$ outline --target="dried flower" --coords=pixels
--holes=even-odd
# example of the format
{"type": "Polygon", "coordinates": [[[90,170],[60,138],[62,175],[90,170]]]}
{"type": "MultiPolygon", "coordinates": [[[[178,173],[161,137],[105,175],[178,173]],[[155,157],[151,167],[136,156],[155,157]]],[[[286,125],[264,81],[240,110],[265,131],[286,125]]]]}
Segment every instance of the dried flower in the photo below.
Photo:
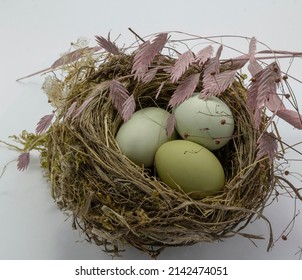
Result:
{"type": "Polygon", "coordinates": [[[264,106],[267,99],[272,94],[276,94],[277,89],[276,78],[280,77],[280,71],[278,65],[274,62],[273,62],[255,75],[255,82],[251,83],[248,89],[248,97],[247,104],[251,111],[254,112],[254,119],[255,125],[257,129],[260,127],[261,121],[262,110],[264,106]],[[277,72],[275,71],[277,68],[277,72]]]}
{"type": "Polygon", "coordinates": [[[136,105],[135,100],[133,95],[132,95],[128,97],[123,104],[122,115],[122,117],[125,122],[129,120],[132,116],[135,111],[136,105]]]}
{"type": "Polygon", "coordinates": [[[257,41],[255,37],[252,37],[250,41],[249,48],[249,53],[248,58],[249,56],[249,62],[248,69],[252,76],[254,76],[262,70],[262,68],[261,66],[256,59],[255,54],[256,56],[256,47],[257,41]]]}
{"type": "Polygon", "coordinates": [[[199,65],[201,65],[205,64],[208,60],[209,59],[210,59],[213,54],[213,47],[210,45],[200,50],[196,55],[196,61],[197,61],[199,65]]]}
{"type": "Polygon", "coordinates": [[[173,133],[175,128],[176,120],[175,114],[172,113],[172,115],[171,113],[167,121],[167,125],[166,130],[168,138],[169,137],[171,137],[173,133]]]}
{"type": "Polygon", "coordinates": [[[105,39],[104,37],[100,36],[95,36],[96,40],[100,46],[110,53],[115,55],[119,55],[120,53],[119,49],[118,48],[114,42],[110,41],[110,39],[105,39]]]}
{"type": "Polygon", "coordinates": [[[266,156],[268,156],[271,163],[273,163],[274,160],[276,156],[278,148],[276,137],[273,132],[264,132],[260,138],[257,142],[257,153],[256,160],[258,160],[266,156]]]}
{"type": "Polygon", "coordinates": [[[30,160],[30,156],[29,152],[25,152],[20,155],[19,156],[17,160],[17,169],[20,171],[24,171],[28,167],[30,160]]]}
{"type": "Polygon", "coordinates": [[[143,84],[144,83],[148,83],[152,81],[155,77],[157,73],[158,69],[158,67],[153,67],[155,68],[151,68],[147,71],[142,79],[143,84]]]}
{"type": "Polygon", "coordinates": [[[189,76],[182,82],[179,85],[176,89],[169,102],[169,106],[172,107],[176,106],[180,104],[187,99],[192,96],[199,82],[200,77],[200,73],[196,73],[198,74],[193,74],[189,76]]]}
{"type": "Polygon", "coordinates": [[[123,84],[116,80],[112,80],[110,83],[110,88],[109,95],[114,106],[116,108],[120,115],[121,117],[123,114],[123,110],[124,102],[128,99],[129,95],[129,93],[127,89],[123,86],[123,84]]]}
{"type": "Polygon", "coordinates": [[[65,101],[65,91],[64,93],[62,82],[57,79],[56,77],[52,76],[47,76],[42,86],[42,90],[45,92],[48,97],[48,99],[52,106],[56,108],[60,108],[64,105],[65,101]]]}
{"type": "Polygon", "coordinates": [[[201,97],[219,96],[219,95],[232,85],[235,79],[237,71],[235,70],[229,70],[231,71],[226,71],[219,73],[215,75],[206,75],[203,80],[204,86],[203,90],[201,92],[201,97]]]}
{"type": "Polygon", "coordinates": [[[36,127],[36,131],[35,129],[36,134],[40,134],[46,131],[51,124],[52,122],[53,116],[54,118],[54,113],[48,115],[46,115],[41,118],[36,127]]]}
{"type": "Polygon", "coordinates": [[[89,96],[89,97],[85,99],[85,101],[79,106],[80,107],[76,109],[73,114],[73,119],[74,119],[80,115],[90,103],[93,100],[94,96],[89,96]]]}
{"type": "Polygon", "coordinates": [[[171,70],[171,79],[172,83],[174,83],[182,76],[192,63],[194,60],[194,56],[192,52],[191,51],[187,51],[181,55],[175,63],[171,70]]]}
{"type": "Polygon", "coordinates": [[[152,43],[149,41],[144,42],[138,49],[138,50],[134,58],[133,64],[132,71],[136,79],[140,80],[144,77],[147,72],[149,67],[155,56],[161,52],[167,41],[167,33],[159,33],[155,38],[152,43]]]}

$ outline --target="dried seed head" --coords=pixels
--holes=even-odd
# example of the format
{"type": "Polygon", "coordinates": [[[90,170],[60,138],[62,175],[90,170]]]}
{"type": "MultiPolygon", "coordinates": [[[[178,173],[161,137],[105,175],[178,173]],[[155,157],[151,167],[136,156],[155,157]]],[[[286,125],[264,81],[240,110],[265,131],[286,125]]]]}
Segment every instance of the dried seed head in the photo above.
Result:
{"type": "Polygon", "coordinates": [[[286,76],[285,74],[282,78],[283,80],[287,80],[288,78],[287,74],[286,76]]]}
{"type": "Polygon", "coordinates": [[[276,78],[275,81],[277,83],[278,83],[282,80],[280,78],[276,78]]]}
{"type": "Polygon", "coordinates": [[[284,173],[284,175],[287,175],[285,176],[289,175],[289,171],[287,169],[284,173]]]}
{"type": "Polygon", "coordinates": [[[225,121],[227,120],[223,119],[220,121],[221,125],[223,125],[227,122],[225,121]]]}
{"type": "Polygon", "coordinates": [[[252,82],[256,82],[256,78],[254,77],[252,77],[251,80],[252,82]]]}
{"type": "Polygon", "coordinates": [[[281,239],[282,237],[282,240],[286,241],[287,240],[287,236],[286,235],[282,235],[281,239]]]}
{"type": "Polygon", "coordinates": [[[291,96],[290,94],[285,94],[285,96],[288,100],[291,96]]]}

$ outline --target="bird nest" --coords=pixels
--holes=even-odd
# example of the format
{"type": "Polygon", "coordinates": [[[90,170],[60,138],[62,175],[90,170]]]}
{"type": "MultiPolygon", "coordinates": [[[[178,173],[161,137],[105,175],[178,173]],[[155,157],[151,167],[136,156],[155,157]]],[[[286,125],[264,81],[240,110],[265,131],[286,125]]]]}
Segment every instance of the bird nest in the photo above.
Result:
{"type": "MultiPolygon", "coordinates": [[[[275,114],[281,111],[271,107],[276,104],[281,108],[281,98],[275,98],[276,92],[263,93],[261,88],[266,83],[270,90],[278,88],[278,84],[285,80],[276,62],[267,65],[256,59],[255,38],[250,38],[250,52],[235,59],[220,59],[222,47],[213,55],[215,43],[211,41],[209,46],[195,53],[190,49],[180,54],[166,33],[159,33],[150,40],[138,37],[139,47],[118,48],[109,38],[97,37],[98,47],[81,47],[63,56],[47,70],[63,70],[61,79],[56,73],[46,78],[43,88],[55,110],[42,118],[35,134],[24,133],[22,143],[26,145],[18,162],[19,169],[24,169],[28,163],[29,151],[34,148],[41,152],[41,164],[51,184],[53,198],[64,211],[72,214],[75,228],[80,228],[90,240],[103,247],[106,252],[117,254],[127,244],[156,257],[164,247],[190,245],[201,242],[211,242],[238,235],[253,239],[262,237],[242,231],[254,217],[263,218],[271,226],[263,211],[276,187],[287,181],[275,172],[274,162],[283,155],[276,151],[281,139],[270,129],[273,125],[272,117],[267,116],[267,107],[275,114]],[[225,173],[225,184],[221,191],[213,195],[195,199],[188,193],[170,187],[160,179],[154,166],[148,168],[135,164],[122,153],[115,138],[120,126],[130,118],[135,110],[148,107],[159,107],[173,114],[173,107],[189,98],[193,92],[201,92],[204,99],[213,94],[224,101],[232,111],[235,129],[230,141],[224,147],[213,152],[222,165],[225,173]],[[245,85],[245,77],[240,71],[248,62],[253,75],[250,86],[245,85]],[[192,87],[192,75],[199,77],[192,87]]],[[[269,234],[268,249],[272,246],[273,239],[271,230],[269,234]]]]}

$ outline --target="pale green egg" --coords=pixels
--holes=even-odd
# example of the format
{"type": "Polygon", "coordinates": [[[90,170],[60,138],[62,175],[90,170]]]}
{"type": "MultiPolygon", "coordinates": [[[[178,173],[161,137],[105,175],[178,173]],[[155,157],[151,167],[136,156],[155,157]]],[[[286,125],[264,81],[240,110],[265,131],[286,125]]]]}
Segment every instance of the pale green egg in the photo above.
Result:
{"type": "Polygon", "coordinates": [[[214,154],[206,148],[194,142],[183,140],[174,140],[164,144],[156,151],[155,162],[156,169],[161,180],[173,189],[180,189],[189,194],[194,198],[201,198],[206,196],[215,194],[220,191],[221,191],[225,183],[225,174],[222,165],[214,154]]]}
{"type": "Polygon", "coordinates": [[[176,132],[173,133],[171,137],[168,137],[166,129],[167,123],[170,113],[163,109],[156,107],[148,107],[135,112],[131,118],[120,127],[115,139],[122,153],[133,162],[140,166],[149,167],[153,165],[156,151],[162,144],[176,137],[176,132]]]}
{"type": "Polygon", "coordinates": [[[220,148],[227,144],[232,137],[234,130],[234,119],[231,111],[227,104],[218,98],[216,97],[212,97],[205,99],[200,99],[198,93],[195,93],[192,97],[186,100],[174,109],[174,112],[176,120],[176,128],[179,134],[183,139],[192,141],[200,144],[211,150],[215,150],[220,148]]]}

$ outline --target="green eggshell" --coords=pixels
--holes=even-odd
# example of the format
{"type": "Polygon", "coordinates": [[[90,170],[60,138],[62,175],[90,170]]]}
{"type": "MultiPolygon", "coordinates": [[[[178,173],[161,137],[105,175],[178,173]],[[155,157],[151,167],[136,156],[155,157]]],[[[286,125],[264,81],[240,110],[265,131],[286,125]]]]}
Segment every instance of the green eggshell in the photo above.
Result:
{"type": "Polygon", "coordinates": [[[190,193],[193,198],[200,198],[217,193],[223,188],[225,181],[225,175],[222,165],[213,153],[204,147],[196,143],[185,140],[175,140],[163,144],[157,151],[155,157],[155,164],[158,174],[162,181],[172,188],[178,189],[181,188],[185,193],[190,193]]]}
{"type": "Polygon", "coordinates": [[[216,150],[226,145],[233,135],[234,129],[234,121],[232,113],[230,109],[225,102],[216,97],[210,97],[206,99],[199,99],[199,93],[195,93],[193,96],[186,100],[174,109],[174,112],[176,120],[176,128],[179,134],[183,139],[195,142],[211,150],[216,150]]]}
{"type": "Polygon", "coordinates": [[[121,126],[115,138],[122,153],[132,161],[140,166],[149,167],[153,165],[156,151],[163,143],[176,138],[177,133],[175,131],[172,136],[168,138],[166,130],[167,123],[170,113],[163,109],[156,107],[148,107],[135,112],[131,118],[121,126]]]}

